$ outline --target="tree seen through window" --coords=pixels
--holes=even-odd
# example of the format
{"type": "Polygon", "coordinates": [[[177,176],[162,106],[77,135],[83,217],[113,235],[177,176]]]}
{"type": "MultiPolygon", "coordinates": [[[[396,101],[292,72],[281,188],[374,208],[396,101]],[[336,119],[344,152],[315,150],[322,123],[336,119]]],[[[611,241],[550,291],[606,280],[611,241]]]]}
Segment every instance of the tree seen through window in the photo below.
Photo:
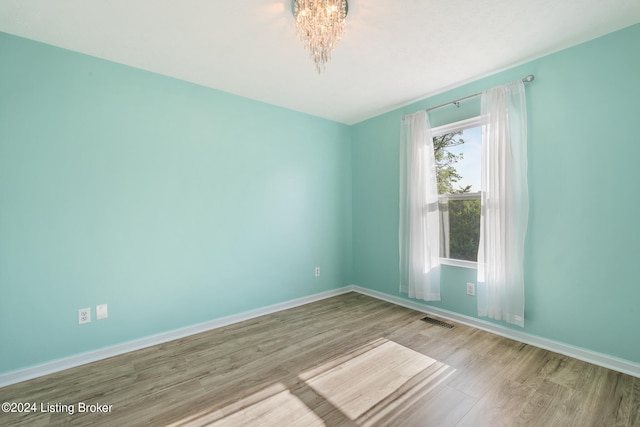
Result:
{"type": "Polygon", "coordinates": [[[472,128],[455,130],[434,136],[434,152],[436,164],[438,193],[440,194],[441,251],[441,257],[445,258],[476,262],[479,241],[481,204],[480,195],[480,151],[481,143],[480,128],[477,126],[472,128]]]}

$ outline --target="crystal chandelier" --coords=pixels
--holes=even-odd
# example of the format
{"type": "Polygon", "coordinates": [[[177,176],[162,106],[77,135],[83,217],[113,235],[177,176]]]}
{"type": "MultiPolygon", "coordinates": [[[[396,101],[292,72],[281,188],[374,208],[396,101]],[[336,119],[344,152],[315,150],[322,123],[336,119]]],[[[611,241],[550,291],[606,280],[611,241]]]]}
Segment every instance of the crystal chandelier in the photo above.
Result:
{"type": "Polygon", "coordinates": [[[345,30],[345,21],[348,10],[347,0],[293,0],[293,11],[296,30],[305,48],[310,51],[310,57],[314,62],[318,73],[325,69],[325,65],[330,59],[331,53],[341,38],[345,30]]]}

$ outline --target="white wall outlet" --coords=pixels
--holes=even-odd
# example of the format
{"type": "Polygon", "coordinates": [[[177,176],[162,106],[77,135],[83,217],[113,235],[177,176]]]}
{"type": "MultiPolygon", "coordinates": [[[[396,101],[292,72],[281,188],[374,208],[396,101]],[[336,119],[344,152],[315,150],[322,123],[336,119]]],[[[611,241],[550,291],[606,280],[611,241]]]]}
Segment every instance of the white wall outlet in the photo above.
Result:
{"type": "Polygon", "coordinates": [[[475,295],[475,284],[472,283],[468,283],[466,284],[467,288],[467,295],[471,295],[471,296],[475,295]]]}
{"type": "Polygon", "coordinates": [[[91,312],[90,308],[82,308],[84,309],[79,309],[78,314],[78,320],[79,324],[82,324],[91,322],[91,312]]]}
{"type": "Polygon", "coordinates": [[[96,305],[96,320],[99,320],[104,319],[108,317],[108,311],[107,304],[96,305]]]}
{"type": "Polygon", "coordinates": [[[319,277],[320,275],[320,267],[315,267],[315,277],[319,277]]]}

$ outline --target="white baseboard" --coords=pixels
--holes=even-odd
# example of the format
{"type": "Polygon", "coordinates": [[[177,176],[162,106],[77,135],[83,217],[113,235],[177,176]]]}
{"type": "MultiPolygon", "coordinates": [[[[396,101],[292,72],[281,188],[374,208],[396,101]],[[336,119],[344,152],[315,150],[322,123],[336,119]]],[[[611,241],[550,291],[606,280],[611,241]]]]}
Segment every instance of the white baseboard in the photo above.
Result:
{"type": "Polygon", "coordinates": [[[352,284],[349,288],[356,292],[425,313],[434,315],[514,340],[548,350],[603,367],[640,378],[640,363],[638,363],[582,348],[570,345],[557,341],[540,337],[504,327],[501,325],[442,309],[425,305],[380,292],[360,287],[352,284]]]}
{"type": "Polygon", "coordinates": [[[196,334],[284,310],[353,291],[351,286],[340,288],[253,310],[174,330],[159,334],[89,352],[56,360],[35,366],[0,374],[0,387],[9,385],[46,375],[100,360],[196,334]]]}
{"type": "Polygon", "coordinates": [[[590,363],[640,378],[640,364],[622,359],[514,330],[486,321],[418,303],[380,292],[353,285],[344,287],[226,317],[136,340],[22,369],[0,375],[0,387],[6,386],[100,360],[225,326],[339,295],[353,291],[394,304],[425,313],[434,315],[521,342],[545,349],[590,363]]]}

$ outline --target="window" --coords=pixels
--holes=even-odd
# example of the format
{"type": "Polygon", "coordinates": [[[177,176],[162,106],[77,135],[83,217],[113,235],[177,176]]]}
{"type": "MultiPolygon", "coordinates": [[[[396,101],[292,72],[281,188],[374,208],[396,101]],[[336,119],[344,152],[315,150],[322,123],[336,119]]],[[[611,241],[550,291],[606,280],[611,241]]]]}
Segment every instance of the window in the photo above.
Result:
{"type": "Polygon", "coordinates": [[[440,217],[440,254],[442,263],[468,267],[476,267],[480,230],[481,199],[480,195],[481,175],[481,135],[480,116],[432,129],[438,182],[440,217]]]}

